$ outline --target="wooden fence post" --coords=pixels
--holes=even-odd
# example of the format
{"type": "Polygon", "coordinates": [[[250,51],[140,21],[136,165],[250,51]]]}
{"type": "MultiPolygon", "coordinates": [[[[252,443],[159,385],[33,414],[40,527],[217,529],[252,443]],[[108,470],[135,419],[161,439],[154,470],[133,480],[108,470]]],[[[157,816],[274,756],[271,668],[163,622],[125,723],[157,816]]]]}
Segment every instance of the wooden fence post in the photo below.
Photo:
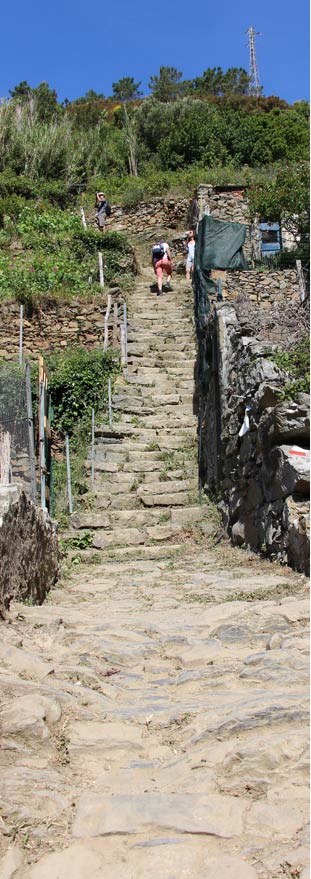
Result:
{"type": "Polygon", "coordinates": [[[101,252],[98,252],[99,273],[100,281],[100,285],[101,289],[104,289],[104,279],[103,260],[103,256],[101,252]]]}
{"type": "Polygon", "coordinates": [[[87,224],[86,222],[85,213],[83,207],[80,208],[80,213],[83,227],[86,231],[87,228],[87,224]]]}
{"type": "Polygon", "coordinates": [[[302,266],[301,260],[296,260],[296,266],[298,278],[300,295],[301,303],[305,300],[306,296],[306,292],[305,281],[302,266]]]}

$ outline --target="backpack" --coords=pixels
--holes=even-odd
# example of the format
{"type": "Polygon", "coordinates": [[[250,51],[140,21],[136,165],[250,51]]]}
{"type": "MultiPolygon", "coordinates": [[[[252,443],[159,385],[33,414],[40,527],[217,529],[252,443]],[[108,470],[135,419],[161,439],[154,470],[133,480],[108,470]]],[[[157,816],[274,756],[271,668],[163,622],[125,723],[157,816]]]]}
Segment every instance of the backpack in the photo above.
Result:
{"type": "Polygon", "coordinates": [[[162,244],[158,243],[159,244],[155,244],[152,248],[152,256],[153,260],[157,261],[163,258],[165,254],[164,248],[162,244]]]}
{"type": "Polygon", "coordinates": [[[107,200],[105,207],[105,212],[107,217],[110,217],[111,215],[111,207],[109,202],[107,200]]]}

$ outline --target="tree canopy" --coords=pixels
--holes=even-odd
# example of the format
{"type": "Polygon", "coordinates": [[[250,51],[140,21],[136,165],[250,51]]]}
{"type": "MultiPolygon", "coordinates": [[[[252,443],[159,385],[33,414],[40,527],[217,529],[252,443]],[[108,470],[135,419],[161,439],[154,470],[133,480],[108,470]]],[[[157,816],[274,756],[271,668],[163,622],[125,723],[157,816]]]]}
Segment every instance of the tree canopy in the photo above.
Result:
{"type": "Polygon", "coordinates": [[[137,99],[137,98],[141,97],[142,93],[139,89],[141,82],[135,83],[134,78],[128,76],[120,79],[118,82],[112,83],[113,93],[114,98],[119,101],[124,102],[137,99]]]}
{"type": "Polygon", "coordinates": [[[155,98],[161,102],[167,102],[175,100],[182,92],[182,72],[177,70],[175,67],[161,66],[160,68],[159,75],[150,76],[149,88],[155,98]]]}

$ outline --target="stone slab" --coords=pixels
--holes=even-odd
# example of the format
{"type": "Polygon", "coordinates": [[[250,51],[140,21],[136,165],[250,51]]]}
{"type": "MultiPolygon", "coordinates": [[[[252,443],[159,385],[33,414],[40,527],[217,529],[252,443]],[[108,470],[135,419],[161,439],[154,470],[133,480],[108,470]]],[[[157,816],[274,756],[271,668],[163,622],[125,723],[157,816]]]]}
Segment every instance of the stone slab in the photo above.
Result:
{"type": "Polygon", "coordinates": [[[112,798],[102,795],[85,793],[80,799],[73,825],[72,832],[74,837],[81,838],[121,833],[130,834],[140,832],[146,828],[164,828],[184,833],[199,833],[224,838],[231,838],[241,834],[243,827],[243,816],[247,803],[236,798],[217,795],[167,794],[146,794],[142,796],[116,796],[112,798]]]}
{"type": "Polygon", "coordinates": [[[129,848],[125,848],[122,840],[115,839],[76,841],[62,851],[46,854],[35,864],[16,874],[16,879],[92,879],[132,879],[196,879],[257,879],[258,875],[254,868],[242,857],[234,853],[224,853],[217,849],[210,840],[186,838],[173,837],[161,837],[139,841],[129,848]]]}

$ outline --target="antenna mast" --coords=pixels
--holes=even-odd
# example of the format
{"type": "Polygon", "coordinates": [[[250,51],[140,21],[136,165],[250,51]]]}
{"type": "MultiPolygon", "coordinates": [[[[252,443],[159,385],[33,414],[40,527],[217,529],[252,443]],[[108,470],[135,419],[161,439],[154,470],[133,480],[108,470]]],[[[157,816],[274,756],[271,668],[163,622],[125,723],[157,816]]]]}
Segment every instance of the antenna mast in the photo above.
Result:
{"type": "Polygon", "coordinates": [[[256,32],[252,26],[250,26],[247,31],[248,36],[249,58],[249,95],[259,96],[261,93],[261,88],[257,63],[256,57],[255,40],[255,36],[263,35],[259,32],[256,32]]]}

